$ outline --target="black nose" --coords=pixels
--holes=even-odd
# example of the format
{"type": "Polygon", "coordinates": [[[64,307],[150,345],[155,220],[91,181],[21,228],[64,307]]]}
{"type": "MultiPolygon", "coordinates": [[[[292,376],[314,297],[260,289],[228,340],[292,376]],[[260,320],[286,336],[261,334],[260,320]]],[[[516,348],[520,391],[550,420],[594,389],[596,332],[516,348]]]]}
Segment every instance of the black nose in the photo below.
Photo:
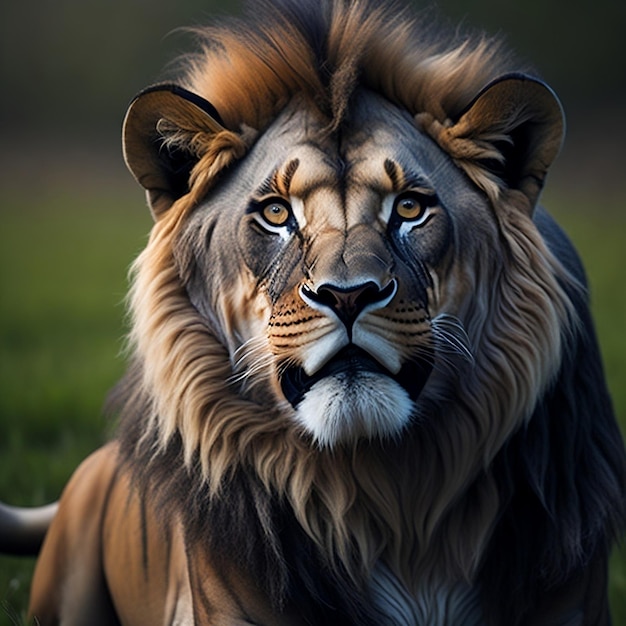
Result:
{"type": "Polygon", "coordinates": [[[394,294],[396,289],[396,283],[394,279],[381,289],[375,282],[371,281],[358,285],[345,288],[326,283],[318,287],[316,291],[303,284],[301,291],[303,297],[330,309],[335,313],[350,332],[355,321],[365,308],[371,305],[382,304],[394,294]]]}

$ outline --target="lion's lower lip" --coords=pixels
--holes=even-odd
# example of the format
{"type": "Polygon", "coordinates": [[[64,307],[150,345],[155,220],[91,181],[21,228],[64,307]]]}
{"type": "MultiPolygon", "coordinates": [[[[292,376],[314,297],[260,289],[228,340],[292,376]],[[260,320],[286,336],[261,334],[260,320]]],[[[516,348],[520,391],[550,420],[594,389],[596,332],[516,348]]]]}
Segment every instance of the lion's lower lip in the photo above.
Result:
{"type": "MultiPolygon", "coordinates": [[[[354,345],[349,345],[341,350],[319,370],[312,376],[307,375],[302,368],[296,367],[287,368],[281,378],[281,386],[283,393],[292,406],[296,407],[302,400],[307,392],[319,381],[326,377],[344,374],[348,377],[363,372],[370,372],[384,375],[398,382],[409,394],[413,399],[417,398],[432,370],[432,359],[428,355],[418,361],[411,362],[402,368],[398,375],[393,375],[375,359],[364,350],[354,345]]],[[[348,378],[346,384],[350,384],[348,378]]]]}
{"type": "Polygon", "coordinates": [[[354,345],[348,345],[342,349],[311,378],[324,377],[345,372],[347,373],[362,370],[370,371],[390,375],[388,371],[375,359],[368,354],[365,350],[354,345]]]}
{"type": "Polygon", "coordinates": [[[349,374],[361,371],[369,371],[389,375],[387,371],[374,359],[368,353],[354,345],[349,345],[342,349],[319,370],[311,376],[307,375],[303,369],[298,367],[291,367],[285,371],[281,379],[281,386],[287,400],[295,407],[303,398],[305,394],[315,383],[324,378],[342,373],[349,374]]]}

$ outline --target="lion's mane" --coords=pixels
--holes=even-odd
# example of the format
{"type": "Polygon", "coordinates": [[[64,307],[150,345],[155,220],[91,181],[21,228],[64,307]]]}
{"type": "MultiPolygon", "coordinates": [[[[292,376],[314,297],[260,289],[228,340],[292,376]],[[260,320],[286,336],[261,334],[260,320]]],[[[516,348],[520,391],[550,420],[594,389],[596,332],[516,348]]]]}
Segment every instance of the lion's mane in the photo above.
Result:
{"type": "MultiPolygon", "coordinates": [[[[516,612],[531,602],[540,586],[556,584],[589,562],[605,545],[621,517],[622,471],[618,438],[598,361],[584,285],[558,260],[525,211],[517,210],[527,199],[481,171],[466,171],[499,206],[497,229],[489,229],[480,260],[464,272],[475,293],[466,325],[475,365],[432,410],[428,422],[413,427],[400,439],[383,443],[361,442],[331,450],[312,447],[286,419],[280,407],[255,404],[243,392],[226,347],[229,330],[202,316],[190,303],[187,280],[193,272],[194,257],[181,240],[182,226],[222,171],[244,155],[254,136],[266,127],[297,93],[327,116],[329,130],[338,128],[349,111],[351,94],[362,84],[420,118],[436,141],[447,120],[456,119],[485,84],[512,68],[500,44],[485,38],[443,39],[401,12],[391,19],[374,2],[312,2],[254,3],[255,17],[198,31],[203,51],[187,59],[182,84],[214,104],[227,128],[244,131],[224,133],[208,150],[201,134],[169,138],[193,147],[199,159],[191,175],[191,189],[157,220],[147,247],[134,264],[131,298],[133,363],[114,400],[121,415],[120,438],[126,459],[143,487],[160,502],[165,516],[172,509],[183,512],[188,540],[240,565],[264,584],[277,605],[307,588],[309,595],[330,598],[337,611],[368,620],[359,589],[380,557],[412,587],[439,576],[482,581],[484,589],[507,589],[506,611],[514,625],[516,612]],[[311,577],[311,562],[327,575],[311,577]],[[535,573],[530,583],[520,577],[527,569],[535,573]]],[[[301,611],[316,623],[319,608],[302,600],[301,611]]],[[[447,146],[463,168],[462,146],[447,146]]]]}

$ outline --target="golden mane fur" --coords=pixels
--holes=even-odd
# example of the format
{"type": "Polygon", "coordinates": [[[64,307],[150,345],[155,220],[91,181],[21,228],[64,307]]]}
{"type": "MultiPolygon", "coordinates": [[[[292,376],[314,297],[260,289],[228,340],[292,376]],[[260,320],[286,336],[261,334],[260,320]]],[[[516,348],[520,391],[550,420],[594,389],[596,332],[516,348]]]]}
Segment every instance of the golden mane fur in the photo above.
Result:
{"type": "MultiPolygon", "coordinates": [[[[467,331],[483,340],[475,349],[478,367],[458,392],[464,403],[449,408],[445,429],[400,445],[378,447],[362,444],[356,449],[327,451],[309,447],[278,409],[261,408],[242,398],[227,382],[234,372],[226,349],[213,336],[190,303],[178,275],[172,249],[179,221],[189,207],[183,200],[155,227],[149,244],[135,264],[132,297],[134,349],[144,368],[144,388],[153,400],[151,427],[157,430],[163,448],[176,432],[182,436],[187,467],[201,467],[201,475],[217,498],[224,481],[238,467],[252,467],[268,490],[287,496],[303,526],[327,553],[347,558],[354,541],[361,556],[358,566],[368,569],[384,552],[409,581],[436,566],[469,579],[482,554],[475,549],[487,538],[498,509],[498,497],[489,469],[490,462],[509,436],[529,416],[537,396],[554,375],[564,330],[568,328],[571,312],[555,277],[561,272],[551,255],[519,218],[505,226],[512,259],[500,259],[503,264],[495,268],[484,267],[483,284],[497,290],[496,308],[491,311],[478,310],[467,331]],[[469,495],[462,492],[482,471],[485,475],[469,495]],[[522,323],[508,312],[532,308],[522,323]],[[416,491],[410,487],[416,475],[427,488],[416,491]],[[445,546],[449,555],[426,550],[427,546],[445,546]],[[409,536],[418,544],[407,546],[409,536]],[[435,444],[438,455],[427,449],[435,444]],[[449,541],[433,540],[446,535],[449,541]],[[524,271],[508,271],[514,266],[524,271]]],[[[487,287],[476,284],[476,299],[487,287]]],[[[355,564],[347,563],[351,572],[355,564]]]]}
{"type": "MultiPolygon", "coordinates": [[[[351,96],[357,86],[371,89],[415,116],[418,124],[438,141],[443,131],[470,103],[480,89],[510,69],[510,55],[498,40],[484,37],[449,39],[423,25],[407,11],[398,10],[394,13],[385,3],[375,7],[370,2],[325,2],[328,38],[320,61],[320,52],[285,14],[261,28],[248,22],[231,22],[223,26],[195,30],[202,45],[202,53],[186,59],[186,76],[182,82],[189,90],[202,96],[215,106],[229,129],[264,129],[296,94],[301,94],[328,117],[328,133],[340,126],[349,108],[351,96]]],[[[487,145],[480,146],[464,137],[454,142],[448,138],[446,148],[472,178],[491,195],[498,194],[498,184],[484,170],[475,166],[475,159],[497,159],[501,156],[487,145]]]]}
{"type": "Polygon", "coordinates": [[[392,12],[385,4],[373,9],[371,3],[341,1],[326,4],[328,16],[328,40],[325,45],[323,67],[320,67],[319,51],[285,15],[265,28],[245,23],[229,23],[226,28],[210,28],[197,31],[204,43],[202,54],[195,57],[185,83],[188,88],[208,99],[218,110],[228,128],[238,128],[243,124],[258,129],[264,128],[295,94],[303,94],[328,115],[330,125],[334,128],[339,126],[348,108],[351,95],[357,85],[368,87],[412,113],[429,113],[442,122],[459,114],[482,87],[507,69],[508,58],[499,42],[485,38],[448,42],[423,27],[406,11],[392,12]]]}
{"type": "Polygon", "coordinates": [[[130,304],[132,320],[131,346],[143,376],[138,392],[151,400],[144,440],[158,439],[154,462],[175,436],[181,436],[186,466],[216,499],[231,476],[240,468],[255,472],[269,494],[288,500],[307,535],[356,580],[367,574],[381,556],[414,589],[425,575],[472,579],[499,511],[499,495],[489,465],[506,440],[529,418],[537,399],[555,374],[574,313],[560,283],[569,279],[532,224],[527,198],[522,193],[483,185],[497,203],[498,228],[489,228],[484,248],[498,251],[482,258],[479,267],[464,268],[463,279],[472,285],[476,306],[465,325],[474,349],[475,368],[457,384],[455,403],[448,403],[437,424],[415,436],[381,445],[363,442],[330,451],[309,446],[278,407],[258,406],[243,396],[233,378],[233,367],[228,352],[189,301],[174,250],[183,224],[216,176],[243,151],[255,131],[263,131],[293,97],[300,97],[327,115],[329,132],[341,126],[357,84],[376,91],[416,116],[425,116],[443,127],[460,115],[483,86],[507,69],[500,44],[483,38],[448,44],[421,43],[419,25],[402,13],[392,19],[363,2],[337,2],[328,11],[327,57],[320,61],[320,51],[286,18],[276,17],[255,28],[242,21],[201,31],[204,51],[193,59],[183,84],[214,104],[228,130],[219,151],[210,153],[198,146],[203,158],[194,170],[191,193],[179,199],[155,224],[148,246],[134,264],[130,304]],[[413,488],[417,476],[422,488],[413,488]]]}

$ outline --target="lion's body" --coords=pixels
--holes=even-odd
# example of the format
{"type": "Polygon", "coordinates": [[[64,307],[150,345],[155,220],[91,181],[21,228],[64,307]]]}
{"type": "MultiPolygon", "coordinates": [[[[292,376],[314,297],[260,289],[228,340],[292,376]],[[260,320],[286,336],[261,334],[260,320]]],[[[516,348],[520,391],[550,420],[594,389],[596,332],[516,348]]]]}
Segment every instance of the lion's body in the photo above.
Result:
{"type": "Polygon", "coordinates": [[[42,626],[50,624],[89,624],[95,626],[107,626],[118,623],[150,626],[196,624],[250,624],[295,625],[301,622],[272,615],[269,608],[240,575],[233,589],[224,569],[219,576],[202,551],[190,551],[189,558],[195,567],[189,569],[180,522],[175,516],[162,523],[149,500],[139,498],[139,493],[131,488],[128,473],[121,468],[117,444],[109,444],[88,458],[75,473],[64,494],[62,508],[50,528],[33,582],[31,610],[42,626]],[[195,603],[192,599],[190,575],[193,581],[195,603]],[[206,602],[212,607],[209,613],[206,602]]]}
{"type": "MultiPolygon", "coordinates": [[[[215,561],[201,548],[185,550],[181,524],[173,517],[164,526],[149,500],[143,499],[131,488],[126,473],[121,469],[117,445],[110,444],[89,457],[76,472],[64,495],[61,512],[51,526],[33,585],[32,612],[39,617],[40,625],[57,624],[60,615],[62,624],[83,624],[87,615],[89,625],[102,626],[120,623],[142,626],[198,624],[217,625],[299,626],[307,623],[299,614],[297,605],[284,608],[279,615],[260,591],[261,585],[252,584],[232,562],[215,561]]],[[[448,624],[456,609],[462,611],[456,618],[465,626],[483,623],[467,613],[468,598],[475,610],[477,604],[475,596],[455,589],[445,598],[441,589],[441,606],[431,606],[429,624],[448,624]],[[460,595],[465,602],[456,607],[449,599],[460,595]]]]}
{"type": "MultiPolygon", "coordinates": [[[[122,469],[117,444],[110,444],[90,456],[75,473],[62,498],[60,512],[51,526],[42,550],[33,582],[30,611],[41,626],[70,625],[111,626],[119,624],[137,626],[245,626],[302,626],[313,623],[351,624],[351,620],[336,604],[320,608],[313,622],[304,601],[301,606],[295,599],[278,611],[263,592],[264,582],[252,582],[247,572],[236,566],[232,559],[215,558],[206,551],[206,543],[184,546],[183,528],[177,515],[168,517],[166,523],[154,506],[154,502],[131,487],[127,473],[122,469]]],[[[465,583],[433,589],[426,585],[415,599],[408,598],[388,573],[378,572],[371,592],[387,610],[392,624],[440,626],[479,626],[485,624],[477,592],[465,583]]],[[[606,568],[599,562],[551,593],[544,607],[540,601],[523,623],[532,626],[609,624],[606,600],[606,568]]],[[[312,568],[311,575],[325,576],[312,568]]]]}
{"type": "Polygon", "coordinates": [[[34,580],[31,613],[45,624],[101,623],[184,624],[480,626],[607,625],[606,562],[611,541],[623,522],[626,475],[623,450],[603,378],[580,262],[564,234],[536,203],[548,168],[560,148],[563,130],[562,109],[552,92],[540,81],[510,72],[499,47],[483,40],[452,46],[421,42],[424,29],[372,2],[285,2],[262,7],[269,17],[207,32],[207,50],[193,62],[182,87],[164,84],[145,91],[132,103],[124,125],[125,159],[146,191],[156,221],[149,243],[134,266],[131,297],[133,362],[113,401],[121,419],[115,442],[88,460],[70,483],[45,544],[34,580]]]}

